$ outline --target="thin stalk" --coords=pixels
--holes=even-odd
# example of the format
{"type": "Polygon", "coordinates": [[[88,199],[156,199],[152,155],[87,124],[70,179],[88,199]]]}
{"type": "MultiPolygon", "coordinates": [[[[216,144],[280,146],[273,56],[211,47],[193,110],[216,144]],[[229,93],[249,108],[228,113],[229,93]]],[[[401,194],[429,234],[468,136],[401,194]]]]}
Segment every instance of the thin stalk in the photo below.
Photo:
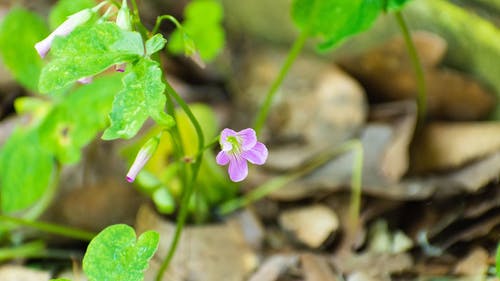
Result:
{"type": "Polygon", "coordinates": [[[34,241],[29,243],[23,244],[19,246],[13,247],[8,247],[0,248],[0,262],[1,262],[17,258],[38,257],[45,252],[45,243],[42,241],[34,241]]]}
{"type": "Polygon", "coordinates": [[[305,29],[295,41],[287,56],[285,61],[278,75],[272,84],[267,93],[264,101],[257,114],[253,127],[257,135],[260,135],[261,131],[269,113],[273,100],[277,92],[283,81],[297,57],[300,53],[304,46],[309,34],[305,29]]]}
{"type": "Polygon", "coordinates": [[[417,127],[421,127],[426,117],[427,111],[427,100],[426,85],[424,73],[423,68],[421,63],[415,46],[410,34],[410,32],[406,22],[401,12],[397,10],[394,14],[402,34],[404,38],[405,43],[415,72],[417,84],[417,101],[418,123],[417,127]]]}
{"type": "Polygon", "coordinates": [[[156,23],[151,33],[153,34],[153,35],[157,33],[161,24],[163,21],[164,20],[168,20],[172,22],[178,29],[182,29],[182,25],[178,22],[176,18],[170,15],[163,15],[158,17],[157,18],[156,23]]]}
{"type": "MultiPolygon", "coordinates": [[[[181,206],[177,220],[176,229],[168,252],[157,274],[156,279],[158,281],[162,280],[163,276],[171,261],[176,251],[187,216],[189,208],[189,202],[194,190],[194,184],[202,161],[203,153],[199,153],[196,157],[195,161],[192,167],[192,177],[186,185],[185,191],[181,200],[181,206]]],[[[193,125],[195,129],[198,139],[198,151],[202,151],[204,147],[204,137],[203,132],[199,123],[187,104],[184,101],[168,83],[165,83],[167,92],[179,105],[183,109],[193,125]]]]}
{"type": "Polygon", "coordinates": [[[363,158],[363,148],[362,143],[358,140],[354,140],[347,145],[344,149],[352,151],[354,155],[351,180],[351,194],[349,211],[350,217],[350,227],[351,233],[356,233],[359,226],[360,220],[361,197],[362,187],[362,180],[363,158]]]}
{"type": "Polygon", "coordinates": [[[0,214],[0,220],[5,222],[33,228],[49,233],[68,237],[76,239],[86,241],[90,241],[98,234],[74,228],[64,226],[55,224],[42,222],[23,219],[5,215],[0,214]]]}
{"type": "Polygon", "coordinates": [[[351,180],[352,195],[350,208],[352,217],[350,218],[358,222],[360,205],[361,189],[362,169],[363,157],[361,144],[359,140],[352,140],[344,143],[340,146],[326,153],[323,153],[313,159],[303,166],[297,169],[297,171],[287,175],[275,177],[241,197],[225,202],[227,203],[222,204],[218,211],[220,215],[226,215],[235,211],[240,208],[244,207],[265,197],[271,193],[285,186],[286,184],[306,175],[323,165],[334,158],[346,152],[351,151],[355,153],[353,164],[353,174],[351,180]]]}
{"type": "Polygon", "coordinates": [[[148,38],[147,35],[147,30],[142,23],[141,19],[140,21],[140,16],[138,6],[136,0],[131,0],[132,4],[132,15],[133,23],[134,25],[140,33],[143,38],[148,38]]]}

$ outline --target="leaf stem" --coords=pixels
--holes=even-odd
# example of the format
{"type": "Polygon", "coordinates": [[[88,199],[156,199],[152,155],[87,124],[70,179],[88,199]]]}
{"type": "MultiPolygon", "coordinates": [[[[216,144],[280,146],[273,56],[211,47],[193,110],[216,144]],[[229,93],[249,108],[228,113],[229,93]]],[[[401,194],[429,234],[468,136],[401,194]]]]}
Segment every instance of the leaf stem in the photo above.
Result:
{"type": "Polygon", "coordinates": [[[410,32],[406,22],[401,12],[397,10],[394,14],[398,24],[401,32],[404,38],[407,49],[415,72],[417,84],[417,101],[418,119],[418,123],[417,128],[421,127],[426,117],[427,111],[427,98],[426,85],[424,73],[423,68],[421,63],[415,46],[410,34],[410,32]]]}
{"type": "Polygon", "coordinates": [[[68,237],[76,239],[85,241],[89,241],[98,234],[82,230],[55,224],[36,221],[23,219],[5,215],[0,214],[0,221],[3,221],[7,223],[11,223],[23,226],[34,228],[45,232],[68,237]]]}
{"type": "Polygon", "coordinates": [[[274,80],[265,97],[265,99],[260,108],[254,121],[253,127],[257,135],[260,135],[261,131],[269,113],[273,100],[277,92],[283,81],[297,57],[300,53],[304,46],[309,34],[305,29],[295,41],[287,56],[285,61],[281,68],[279,73],[275,80],[274,80]]]}
{"type": "Polygon", "coordinates": [[[164,20],[168,20],[172,22],[178,29],[182,29],[182,25],[178,22],[176,18],[170,15],[164,15],[157,17],[156,23],[151,33],[153,34],[153,35],[157,33],[161,24],[163,21],[164,20]]]}
{"type": "MultiPolygon", "coordinates": [[[[202,161],[203,153],[198,153],[196,159],[192,167],[192,173],[190,181],[186,185],[184,193],[181,200],[181,204],[174,236],[172,239],[169,250],[157,274],[156,279],[158,281],[162,280],[163,276],[171,261],[176,251],[187,216],[189,208],[189,202],[194,190],[194,184],[202,161]]],[[[184,101],[170,85],[169,83],[165,83],[167,92],[179,105],[183,109],[193,125],[197,134],[198,142],[198,152],[203,150],[205,146],[204,143],[204,137],[203,132],[199,123],[187,104],[184,101]]]]}

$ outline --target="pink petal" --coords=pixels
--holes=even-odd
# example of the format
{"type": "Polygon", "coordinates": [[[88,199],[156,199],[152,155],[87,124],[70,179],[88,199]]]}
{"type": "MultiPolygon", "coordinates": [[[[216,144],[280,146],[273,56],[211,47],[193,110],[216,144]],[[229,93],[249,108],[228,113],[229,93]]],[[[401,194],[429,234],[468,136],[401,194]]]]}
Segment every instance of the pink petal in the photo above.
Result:
{"type": "Polygon", "coordinates": [[[257,142],[255,146],[251,149],[250,150],[244,151],[241,153],[241,157],[247,160],[251,163],[253,164],[260,165],[264,164],[267,159],[268,155],[268,151],[266,147],[263,143],[259,142],[257,142]]]}
{"type": "Polygon", "coordinates": [[[121,64],[116,64],[115,67],[115,71],[120,72],[125,72],[126,67],[126,63],[119,63],[121,64]]]}
{"type": "Polygon", "coordinates": [[[223,166],[228,164],[230,160],[228,155],[227,152],[223,151],[220,151],[216,157],[216,163],[223,166]]]}
{"type": "Polygon", "coordinates": [[[241,147],[243,151],[248,150],[254,147],[257,142],[256,132],[251,128],[247,128],[247,129],[242,130],[237,133],[241,140],[241,147]]]}
{"type": "Polygon", "coordinates": [[[228,151],[232,150],[232,144],[226,140],[230,136],[235,136],[238,134],[234,130],[226,128],[224,129],[223,129],[220,135],[220,141],[219,139],[220,145],[223,151],[228,151]]]}
{"type": "Polygon", "coordinates": [[[241,157],[231,157],[229,164],[228,172],[231,180],[234,182],[239,182],[243,180],[247,177],[248,173],[248,166],[246,160],[241,157]]]}
{"type": "Polygon", "coordinates": [[[88,84],[92,82],[93,81],[93,77],[91,76],[86,76],[88,77],[84,77],[77,80],[79,83],[84,84],[88,84]]]}
{"type": "Polygon", "coordinates": [[[43,40],[35,44],[35,48],[40,56],[41,58],[45,58],[51,47],[52,42],[54,38],[55,37],[51,34],[43,40]]]}

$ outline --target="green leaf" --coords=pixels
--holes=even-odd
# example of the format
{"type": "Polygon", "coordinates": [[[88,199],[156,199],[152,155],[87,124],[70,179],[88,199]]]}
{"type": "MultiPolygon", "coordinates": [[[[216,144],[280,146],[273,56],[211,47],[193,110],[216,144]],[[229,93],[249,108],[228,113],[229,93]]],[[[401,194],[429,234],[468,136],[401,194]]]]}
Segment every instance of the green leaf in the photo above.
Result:
{"type": "Polygon", "coordinates": [[[62,97],[61,102],[56,104],[46,117],[40,126],[39,131],[41,142],[44,146],[57,156],[58,160],[65,164],[78,162],[81,156],[81,149],[96,137],[97,133],[105,128],[108,122],[108,115],[110,111],[114,95],[121,89],[121,78],[124,76],[120,73],[96,79],[91,83],[80,87],[75,91],[70,94],[62,97]]]}
{"type": "Polygon", "coordinates": [[[54,168],[54,162],[52,154],[47,151],[40,145],[37,134],[35,130],[25,130],[18,128],[9,138],[0,151],[0,206],[2,212],[9,213],[22,210],[30,206],[43,196],[50,182],[54,168]]]}
{"type": "Polygon", "coordinates": [[[148,263],[157,249],[159,241],[159,233],[152,231],[144,232],[137,240],[134,229],[127,225],[121,224],[109,226],[102,231],[90,242],[83,260],[83,270],[90,281],[112,281],[116,280],[139,281],[144,279],[144,270],[148,268],[148,263]]]}
{"type": "Polygon", "coordinates": [[[387,0],[386,6],[385,9],[387,11],[394,11],[401,10],[406,3],[407,3],[412,0],[387,0]]]}
{"type": "Polygon", "coordinates": [[[4,64],[18,81],[21,84],[32,91],[37,91],[38,85],[38,81],[43,64],[42,60],[39,56],[34,47],[35,43],[42,40],[49,32],[45,23],[41,17],[36,14],[21,8],[14,8],[6,15],[0,27],[0,51],[4,64]]]}
{"type": "Polygon", "coordinates": [[[150,56],[151,55],[157,52],[162,49],[165,45],[167,41],[166,40],[161,34],[157,34],[155,35],[146,41],[145,45],[146,49],[146,55],[150,56]]]}
{"type": "Polygon", "coordinates": [[[51,52],[54,59],[44,67],[41,74],[39,88],[42,93],[50,92],[64,87],[72,83],[81,78],[96,75],[114,64],[137,61],[144,53],[144,49],[140,33],[121,30],[115,23],[106,22],[97,24],[81,26],[75,29],[71,34],[66,37],[56,37],[52,45],[51,52]]]}
{"type": "Polygon", "coordinates": [[[91,8],[97,4],[94,0],[59,0],[50,12],[49,21],[51,29],[55,29],[67,19],[67,17],[82,10],[87,8],[91,8]]]}
{"type": "Polygon", "coordinates": [[[320,36],[325,40],[318,46],[320,50],[324,51],[333,47],[344,39],[350,36],[370,28],[383,8],[383,0],[354,0],[350,1],[338,0],[294,0],[292,4],[292,17],[295,23],[303,32],[307,32],[312,36],[320,36]]]}
{"type": "Polygon", "coordinates": [[[496,275],[499,279],[500,277],[500,243],[499,243],[497,248],[496,255],[496,275]]]}
{"type": "Polygon", "coordinates": [[[197,49],[202,59],[209,61],[213,60],[221,51],[225,42],[225,33],[222,25],[223,13],[223,9],[219,1],[213,0],[199,0],[190,2],[186,8],[185,13],[185,18],[182,29],[176,29],[171,36],[168,48],[173,54],[181,54],[184,52],[189,55],[193,54],[192,48],[190,40],[194,41],[197,49]]]}
{"type": "Polygon", "coordinates": [[[164,92],[165,86],[162,81],[162,72],[157,62],[144,58],[139,61],[123,79],[124,89],[118,93],[115,97],[110,115],[111,125],[104,133],[102,138],[106,140],[121,138],[127,139],[136,135],[138,131],[149,116],[159,123],[167,127],[173,126],[174,122],[173,118],[165,113],[164,110],[166,99],[164,92]]]}

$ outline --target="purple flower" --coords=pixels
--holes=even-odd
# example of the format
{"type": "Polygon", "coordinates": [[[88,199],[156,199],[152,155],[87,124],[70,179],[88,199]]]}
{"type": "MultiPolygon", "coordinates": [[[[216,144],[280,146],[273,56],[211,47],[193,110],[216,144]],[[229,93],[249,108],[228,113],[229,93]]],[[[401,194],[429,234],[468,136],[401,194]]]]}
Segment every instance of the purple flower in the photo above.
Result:
{"type": "Polygon", "coordinates": [[[126,68],[126,63],[119,63],[121,64],[116,64],[115,67],[115,71],[120,72],[125,72],[126,68]]]}
{"type": "Polygon", "coordinates": [[[89,84],[93,81],[93,77],[91,76],[87,76],[82,78],[81,78],[77,80],[79,83],[84,84],[89,84]]]}
{"type": "Polygon", "coordinates": [[[135,159],[126,176],[126,180],[129,182],[133,182],[138,174],[142,169],[155,152],[158,146],[160,139],[160,134],[150,139],[142,146],[135,159]]]}
{"type": "Polygon", "coordinates": [[[53,41],[56,36],[65,36],[69,34],[77,27],[87,22],[91,18],[93,14],[95,9],[101,6],[99,5],[92,9],[85,9],[78,12],[70,16],[60,25],[54,30],[51,34],[41,41],[35,44],[35,48],[40,56],[44,58],[49,51],[51,47],[53,41]]]}
{"type": "Polygon", "coordinates": [[[231,180],[235,182],[241,181],[247,177],[248,171],[247,161],[253,164],[260,165],[264,164],[268,155],[268,151],[264,144],[257,141],[255,130],[248,128],[238,132],[226,128],[221,132],[220,139],[220,143],[222,151],[219,152],[216,158],[217,165],[225,165],[229,164],[228,171],[231,180]]]}

